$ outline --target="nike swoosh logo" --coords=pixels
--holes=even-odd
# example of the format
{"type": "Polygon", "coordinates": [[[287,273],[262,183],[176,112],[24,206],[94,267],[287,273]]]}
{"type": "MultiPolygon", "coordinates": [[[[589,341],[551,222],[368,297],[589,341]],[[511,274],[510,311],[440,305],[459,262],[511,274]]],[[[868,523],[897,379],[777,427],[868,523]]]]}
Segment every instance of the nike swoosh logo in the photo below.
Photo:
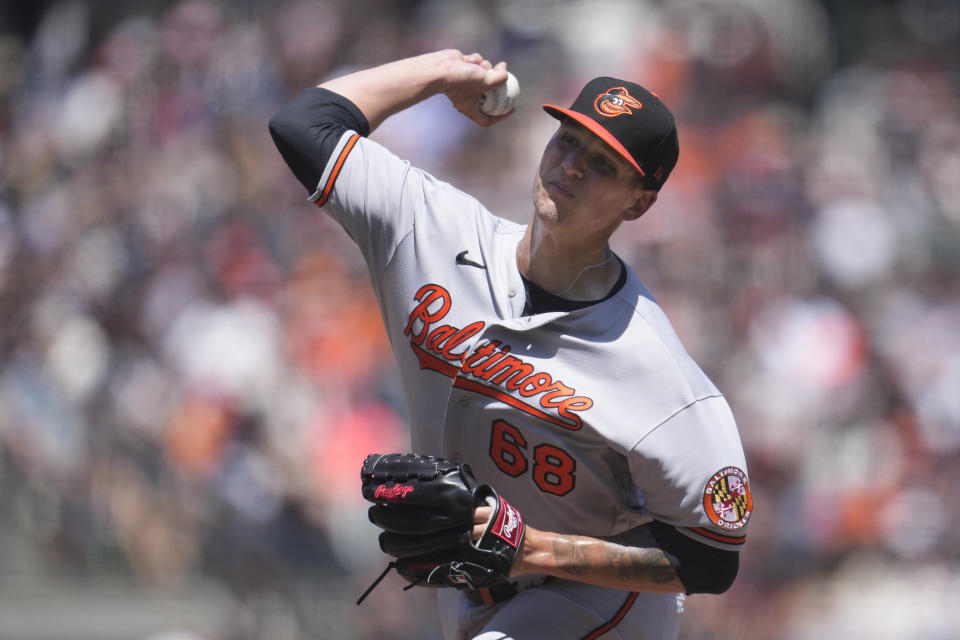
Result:
{"type": "Polygon", "coordinates": [[[469,250],[465,250],[456,255],[456,263],[460,265],[466,265],[476,267],[482,269],[486,269],[485,265],[474,261],[466,257],[469,250]]]}

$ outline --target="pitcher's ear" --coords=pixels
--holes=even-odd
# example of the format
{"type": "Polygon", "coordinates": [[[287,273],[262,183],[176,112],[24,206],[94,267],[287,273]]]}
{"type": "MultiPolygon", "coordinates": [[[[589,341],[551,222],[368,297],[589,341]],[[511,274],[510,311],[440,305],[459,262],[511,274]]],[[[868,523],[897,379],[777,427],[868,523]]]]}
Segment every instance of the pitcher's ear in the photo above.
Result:
{"type": "Polygon", "coordinates": [[[653,190],[640,190],[637,198],[632,206],[626,209],[623,213],[623,218],[626,222],[638,219],[655,203],[658,197],[658,192],[653,190]]]}

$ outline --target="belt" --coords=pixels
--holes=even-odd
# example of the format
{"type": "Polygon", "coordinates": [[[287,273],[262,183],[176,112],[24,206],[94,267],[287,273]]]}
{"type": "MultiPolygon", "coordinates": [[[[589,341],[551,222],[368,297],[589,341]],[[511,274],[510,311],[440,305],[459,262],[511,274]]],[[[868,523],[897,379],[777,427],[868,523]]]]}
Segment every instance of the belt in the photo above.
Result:
{"type": "Polygon", "coordinates": [[[465,589],[462,591],[469,600],[477,604],[485,604],[490,605],[510,599],[519,591],[519,585],[515,582],[501,582],[490,586],[478,589],[465,589]]]}

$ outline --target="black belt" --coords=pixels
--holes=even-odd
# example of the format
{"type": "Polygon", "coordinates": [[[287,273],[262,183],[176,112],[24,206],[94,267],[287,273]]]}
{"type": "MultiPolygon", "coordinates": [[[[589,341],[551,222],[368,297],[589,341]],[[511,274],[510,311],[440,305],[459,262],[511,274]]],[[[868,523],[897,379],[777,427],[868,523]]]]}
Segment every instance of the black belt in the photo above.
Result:
{"type": "Polygon", "coordinates": [[[491,586],[478,589],[464,589],[463,592],[468,599],[475,603],[492,605],[512,598],[519,590],[518,584],[514,582],[501,582],[491,586]]]}

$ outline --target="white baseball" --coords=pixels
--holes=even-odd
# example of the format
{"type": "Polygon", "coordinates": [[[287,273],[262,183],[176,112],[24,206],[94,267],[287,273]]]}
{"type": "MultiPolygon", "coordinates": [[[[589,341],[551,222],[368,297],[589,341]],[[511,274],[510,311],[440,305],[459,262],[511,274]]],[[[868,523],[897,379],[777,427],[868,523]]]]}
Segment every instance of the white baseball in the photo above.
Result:
{"type": "Polygon", "coordinates": [[[517,79],[513,74],[508,71],[508,76],[506,82],[502,83],[482,94],[479,101],[479,108],[485,114],[491,116],[497,116],[507,113],[515,107],[519,93],[519,84],[517,79]]]}

